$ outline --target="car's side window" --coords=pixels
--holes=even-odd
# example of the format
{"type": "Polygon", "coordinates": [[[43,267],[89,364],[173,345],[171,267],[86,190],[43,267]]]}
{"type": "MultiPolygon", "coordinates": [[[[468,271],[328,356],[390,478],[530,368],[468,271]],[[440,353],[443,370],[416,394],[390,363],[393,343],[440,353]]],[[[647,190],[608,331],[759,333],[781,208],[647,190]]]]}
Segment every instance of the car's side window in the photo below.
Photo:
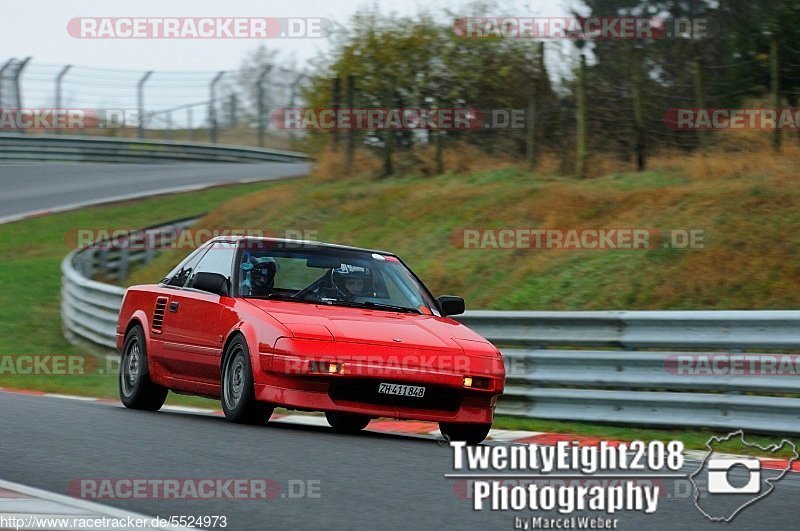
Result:
{"type": "Polygon", "coordinates": [[[162,284],[175,287],[181,287],[185,285],[195,267],[208,250],[210,246],[205,246],[198,249],[172,270],[162,282],[162,284]]]}
{"type": "Polygon", "coordinates": [[[201,272],[222,274],[230,282],[233,260],[236,249],[235,243],[227,242],[214,242],[209,250],[203,257],[191,273],[185,287],[193,287],[193,282],[196,275],[201,272]]]}

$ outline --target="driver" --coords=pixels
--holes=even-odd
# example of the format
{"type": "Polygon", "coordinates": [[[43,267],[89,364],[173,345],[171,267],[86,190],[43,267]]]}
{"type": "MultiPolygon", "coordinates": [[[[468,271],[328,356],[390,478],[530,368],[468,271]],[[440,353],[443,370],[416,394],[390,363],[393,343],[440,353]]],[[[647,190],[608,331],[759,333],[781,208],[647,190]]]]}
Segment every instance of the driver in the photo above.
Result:
{"type": "Polygon", "coordinates": [[[334,286],[346,301],[351,301],[360,296],[369,296],[370,294],[366,288],[369,280],[369,276],[363,269],[357,270],[351,270],[345,268],[332,270],[332,281],[334,286]]]}
{"type": "Polygon", "coordinates": [[[270,257],[256,258],[251,260],[253,267],[250,272],[251,276],[251,294],[257,296],[266,296],[272,291],[276,274],[278,269],[278,264],[274,258],[270,257]]]}

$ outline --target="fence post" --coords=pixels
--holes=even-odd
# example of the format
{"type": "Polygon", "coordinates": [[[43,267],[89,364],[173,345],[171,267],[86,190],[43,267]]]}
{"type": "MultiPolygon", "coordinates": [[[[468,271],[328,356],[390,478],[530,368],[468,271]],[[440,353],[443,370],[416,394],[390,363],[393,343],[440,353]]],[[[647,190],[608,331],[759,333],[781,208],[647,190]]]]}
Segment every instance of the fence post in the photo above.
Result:
{"type": "MultiPolygon", "coordinates": [[[[699,56],[694,58],[693,67],[694,87],[695,105],[697,109],[701,109],[705,108],[701,61],[699,56]]],[[[707,132],[702,129],[698,129],[698,141],[701,148],[705,147],[707,144],[707,132]]]]}
{"type": "MultiPolygon", "coordinates": [[[[346,132],[345,147],[345,160],[346,168],[349,173],[352,168],[355,148],[355,128],[352,123],[346,132]]],[[[348,74],[346,81],[346,104],[350,113],[355,108],[355,82],[353,74],[348,74]]]]}
{"type": "Polygon", "coordinates": [[[3,99],[2,94],[3,82],[3,76],[5,72],[13,63],[14,59],[12,58],[7,61],[0,69],[0,108],[3,108],[3,99]]]}
{"type": "Polygon", "coordinates": [[[123,279],[128,276],[129,269],[130,257],[129,242],[124,242],[119,249],[118,256],[118,265],[117,270],[114,276],[119,280],[123,279]]]}
{"type": "MultiPolygon", "coordinates": [[[[22,74],[24,70],[27,66],[31,59],[31,57],[27,57],[19,63],[18,63],[14,72],[14,76],[13,81],[15,89],[16,105],[16,109],[23,109],[22,94],[20,79],[22,74]]],[[[18,127],[17,132],[23,133],[25,131],[22,128],[18,127]]]]}
{"type": "Polygon", "coordinates": [[[229,97],[229,113],[228,117],[229,127],[232,128],[236,126],[238,122],[237,115],[238,107],[236,94],[232,93],[229,97]]]}
{"type": "Polygon", "coordinates": [[[218,131],[218,123],[216,109],[216,86],[226,72],[220,71],[213,79],[210,85],[209,119],[210,131],[210,139],[211,143],[217,143],[218,131]]]}
{"type": "Polygon", "coordinates": [[[582,52],[580,58],[580,65],[578,73],[576,100],[576,130],[577,134],[576,145],[576,172],[579,177],[584,177],[586,172],[587,145],[586,144],[586,123],[587,119],[586,112],[586,60],[585,56],[582,52]]]}
{"type": "MultiPolygon", "coordinates": [[[[385,131],[384,143],[383,177],[391,176],[393,173],[392,153],[393,149],[393,133],[391,129],[387,127],[385,131]]],[[[385,93],[385,104],[387,109],[391,108],[393,104],[393,94],[391,89],[387,89],[385,93]]]]}
{"type": "Polygon", "coordinates": [[[193,112],[191,105],[187,107],[187,140],[192,141],[194,136],[193,121],[193,112]]]}
{"type": "Polygon", "coordinates": [[[257,88],[258,136],[258,144],[261,148],[265,146],[265,136],[266,126],[265,122],[266,118],[266,107],[264,85],[265,79],[271,70],[273,65],[266,65],[259,75],[257,82],[257,88]]]}
{"type": "Polygon", "coordinates": [[[637,171],[642,172],[645,168],[645,130],[642,106],[642,80],[643,60],[642,62],[643,50],[641,47],[637,47],[634,51],[635,56],[633,82],[633,97],[635,129],[635,139],[636,163],[637,171]]]}
{"type": "MultiPolygon", "coordinates": [[[[434,150],[435,174],[440,175],[444,173],[443,149],[444,139],[444,133],[441,128],[441,120],[436,120],[436,125],[433,131],[434,137],[434,150]]],[[[440,81],[437,88],[437,99],[436,103],[437,107],[436,113],[437,117],[441,116],[442,110],[445,103],[445,99],[443,95],[444,89],[440,81]]]]}
{"type": "MultiPolygon", "coordinates": [[[[63,80],[66,75],[72,67],[72,65],[64,66],[57,76],[55,82],[55,108],[60,111],[62,108],[63,103],[62,98],[63,94],[62,93],[63,80]]],[[[62,132],[61,129],[56,129],[54,133],[59,134],[62,132]]]]}
{"type": "Polygon", "coordinates": [[[174,134],[173,127],[172,110],[168,110],[166,113],[167,131],[167,137],[171,139],[172,139],[176,136],[174,134]]]}
{"type": "MultiPolygon", "coordinates": [[[[774,110],[778,114],[780,105],[779,76],[779,67],[778,46],[777,37],[773,34],[770,39],[770,82],[771,102],[774,110]]],[[[775,152],[780,151],[781,145],[781,131],[778,125],[777,120],[778,116],[776,114],[776,122],[773,130],[772,143],[772,147],[775,152]]]]}
{"type": "Polygon", "coordinates": [[[341,105],[341,81],[338,76],[333,78],[332,83],[332,99],[331,106],[334,112],[334,125],[331,132],[331,140],[333,149],[338,148],[339,143],[338,120],[338,111],[341,105]]]}
{"type": "Polygon", "coordinates": [[[537,154],[536,137],[538,127],[538,123],[540,90],[544,84],[542,77],[544,74],[544,43],[540,42],[537,46],[536,59],[536,73],[534,78],[531,83],[531,89],[529,93],[529,98],[527,114],[527,121],[526,152],[529,170],[533,170],[536,165],[537,154]]]}
{"type": "Polygon", "coordinates": [[[139,117],[138,124],[138,135],[140,139],[145,139],[145,121],[144,98],[144,85],[153,73],[152,71],[147,71],[137,84],[137,91],[138,113],[139,117]]]}
{"type": "Polygon", "coordinates": [[[436,128],[434,140],[435,154],[435,173],[439,175],[443,174],[445,170],[444,168],[443,153],[444,133],[439,126],[436,128]]]}
{"type": "MultiPolygon", "coordinates": [[[[296,102],[297,94],[299,85],[302,81],[305,74],[301,72],[297,77],[292,83],[290,89],[290,95],[289,108],[294,109],[296,102]]],[[[289,137],[292,138],[294,137],[294,129],[290,127],[289,132],[289,137]]]]}

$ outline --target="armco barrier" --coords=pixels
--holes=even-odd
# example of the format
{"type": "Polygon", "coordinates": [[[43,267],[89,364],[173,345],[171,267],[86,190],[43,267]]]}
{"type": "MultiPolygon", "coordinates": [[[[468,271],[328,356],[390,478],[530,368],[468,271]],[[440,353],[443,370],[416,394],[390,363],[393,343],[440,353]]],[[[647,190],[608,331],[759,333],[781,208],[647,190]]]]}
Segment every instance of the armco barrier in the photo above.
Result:
{"type": "Polygon", "coordinates": [[[61,162],[151,163],[188,162],[231,162],[246,163],[269,162],[304,162],[310,160],[307,155],[295,152],[235,146],[203,144],[198,143],[101,137],[0,133],[0,163],[61,162]]]}
{"type": "MultiPolygon", "coordinates": [[[[537,418],[670,427],[688,426],[800,434],[800,375],[746,375],[682,374],[667,367],[677,352],[800,351],[800,311],[628,311],[534,312],[471,311],[457,318],[500,347],[507,367],[507,388],[497,407],[500,414],[537,418]]],[[[70,253],[62,263],[62,315],[68,336],[76,336],[107,347],[114,347],[116,318],[125,290],[88,279],[100,256],[118,272],[127,268],[121,262],[150,259],[130,252],[104,251],[104,256],[91,247],[70,253]]],[[[188,224],[193,220],[183,220],[148,231],[170,230],[188,224]]]]}
{"type": "Polygon", "coordinates": [[[120,237],[73,251],[62,262],[61,312],[67,338],[87,340],[104,347],[115,348],[116,324],[125,289],[90,279],[98,273],[107,278],[123,278],[132,264],[149,262],[156,255],[157,247],[167,247],[178,235],[178,230],[192,225],[199,218],[187,218],[132,233],[141,236],[141,241],[151,241],[143,248],[131,249],[125,245],[126,239],[120,237]]]}

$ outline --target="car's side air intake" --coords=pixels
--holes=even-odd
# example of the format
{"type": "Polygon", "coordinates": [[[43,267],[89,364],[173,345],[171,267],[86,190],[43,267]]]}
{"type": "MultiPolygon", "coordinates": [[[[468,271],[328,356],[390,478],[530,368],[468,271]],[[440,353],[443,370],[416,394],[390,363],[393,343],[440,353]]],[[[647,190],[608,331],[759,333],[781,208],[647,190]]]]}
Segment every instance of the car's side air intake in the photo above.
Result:
{"type": "Polygon", "coordinates": [[[152,331],[155,333],[161,333],[166,307],[168,301],[168,297],[157,297],[155,309],[153,314],[152,327],[152,331]]]}

